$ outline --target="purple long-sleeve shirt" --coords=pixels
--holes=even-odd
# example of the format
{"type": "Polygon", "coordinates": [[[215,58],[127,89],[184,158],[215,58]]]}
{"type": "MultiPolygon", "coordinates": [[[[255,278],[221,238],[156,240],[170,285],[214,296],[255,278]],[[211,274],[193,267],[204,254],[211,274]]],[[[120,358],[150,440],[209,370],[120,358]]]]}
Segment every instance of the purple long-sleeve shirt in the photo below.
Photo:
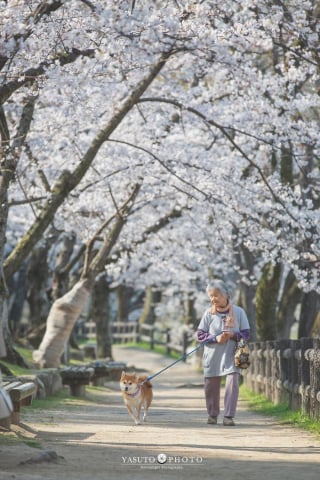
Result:
{"type": "Polygon", "coordinates": [[[233,308],[235,326],[229,329],[233,332],[233,337],[224,344],[217,343],[216,338],[225,328],[225,314],[215,313],[211,313],[211,309],[206,310],[197,329],[197,337],[200,342],[205,342],[203,356],[203,361],[204,377],[222,376],[230,373],[239,372],[239,370],[234,364],[234,352],[235,342],[242,338],[246,340],[250,339],[250,326],[245,311],[240,307],[234,305],[233,308]]]}

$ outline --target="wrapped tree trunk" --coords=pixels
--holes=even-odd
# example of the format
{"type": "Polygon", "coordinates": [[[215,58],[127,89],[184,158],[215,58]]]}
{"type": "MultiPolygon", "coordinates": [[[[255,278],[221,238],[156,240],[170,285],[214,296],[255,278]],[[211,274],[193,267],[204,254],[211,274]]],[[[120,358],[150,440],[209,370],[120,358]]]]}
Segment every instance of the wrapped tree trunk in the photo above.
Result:
{"type": "Polygon", "coordinates": [[[54,302],[51,309],[48,317],[46,331],[42,341],[38,349],[33,352],[33,359],[40,368],[51,367],[59,367],[60,363],[60,359],[73,327],[88,299],[91,290],[90,283],[86,278],[77,282],[73,288],[62,297],[54,302]]]}

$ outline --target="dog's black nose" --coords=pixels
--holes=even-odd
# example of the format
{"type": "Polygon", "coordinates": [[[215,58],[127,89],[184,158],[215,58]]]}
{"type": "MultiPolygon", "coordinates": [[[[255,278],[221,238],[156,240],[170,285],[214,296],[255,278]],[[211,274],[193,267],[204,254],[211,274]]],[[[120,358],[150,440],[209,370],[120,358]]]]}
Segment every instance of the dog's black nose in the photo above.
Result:
{"type": "Polygon", "coordinates": [[[128,391],[128,387],[125,387],[125,391],[128,391]]]}

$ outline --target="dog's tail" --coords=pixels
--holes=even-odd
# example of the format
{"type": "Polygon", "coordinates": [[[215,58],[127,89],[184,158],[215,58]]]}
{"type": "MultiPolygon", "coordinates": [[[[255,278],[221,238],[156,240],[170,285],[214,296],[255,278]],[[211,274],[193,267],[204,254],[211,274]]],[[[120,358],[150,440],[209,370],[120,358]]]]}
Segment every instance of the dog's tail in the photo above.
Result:
{"type": "Polygon", "coordinates": [[[145,384],[148,388],[152,388],[152,386],[151,382],[147,380],[148,376],[144,375],[138,377],[139,383],[143,383],[144,386],[145,384]]]}

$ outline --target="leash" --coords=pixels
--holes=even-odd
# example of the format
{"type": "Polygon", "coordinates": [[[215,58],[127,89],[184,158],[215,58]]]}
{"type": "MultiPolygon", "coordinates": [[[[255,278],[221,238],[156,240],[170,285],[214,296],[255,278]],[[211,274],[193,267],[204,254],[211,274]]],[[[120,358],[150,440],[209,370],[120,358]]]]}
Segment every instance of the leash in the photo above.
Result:
{"type": "Polygon", "coordinates": [[[188,356],[192,354],[201,348],[207,343],[213,340],[209,336],[209,339],[205,340],[205,341],[200,343],[199,345],[189,352],[185,354],[178,359],[173,362],[159,371],[152,375],[147,377],[140,385],[142,385],[146,382],[151,380],[178,363],[185,360],[188,356]]]}

